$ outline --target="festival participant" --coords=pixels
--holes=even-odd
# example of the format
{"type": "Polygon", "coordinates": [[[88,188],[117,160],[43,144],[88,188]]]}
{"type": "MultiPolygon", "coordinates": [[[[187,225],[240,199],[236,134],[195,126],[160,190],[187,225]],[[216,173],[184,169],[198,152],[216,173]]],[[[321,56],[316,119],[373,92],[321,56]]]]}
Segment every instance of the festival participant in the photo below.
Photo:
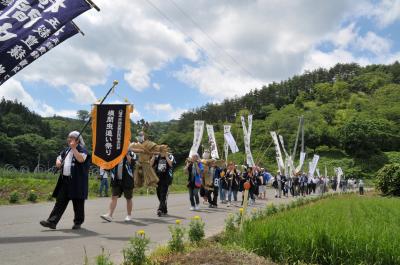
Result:
{"type": "Polygon", "coordinates": [[[85,144],[82,137],[78,131],[72,131],[67,138],[68,147],[64,149],[56,159],[56,167],[62,170],[52,196],[56,198],[56,202],[52,211],[48,219],[40,221],[40,225],[51,229],[55,229],[65,210],[70,200],[72,200],[75,217],[72,229],[80,229],[85,217],[84,210],[84,203],[88,195],[88,178],[89,172],[90,156],[85,148],[85,144]]]}
{"type": "Polygon", "coordinates": [[[260,178],[259,193],[259,199],[261,199],[265,200],[266,198],[266,186],[269,181],[270,177],[266,170],[263,168],[261,168],[261,173],[259,177],[260,178]]]}
{"type": "Polygon", "coordinates": [[[211,159],[209,168],[207,174],[205,178],[206,187],[208,196],[209,208],[217,208],[218,194],[220,178],[221,169],[216,165],[216,163],[215,159],[211,159]]]}
{"type": "Polygon", "coordinates": [[[199,155],[197,154],[193,154],[191,158],[186,161],[185,170],[188,176],[188,182],[187,186],[189,191],[189,197],[191,205],[190,209],[191,211],[200,209],[199,204],[199,190],[202,184],[204,169],[203,165],[199,159],[199,155]]]}
{"type": "Polygon", "coordinates": [[[279,170],[278,170],[273,183],[273,186],[275,190],[275,198],[281,198],[282,189],[281,174],[279,170]]]}
{"type": "Polygon", "coordinates": [[[222,204],[226,204],[227,202],[226,198],[228,191],[228,185],[226,177],[226,174],[227,168],[223,168],[225,169],[221,170],[220,177],[219,185],[220,203],[222,204]]]}
{"type": "Polygon", "coordinates": [[[99,193],[99,197],[102,197],[103,195],[103,187],[105,192],[104,195],[106,197],[108,197],[108,181],[109,171],[102,168],[100,168],[100,184],[99,193]]]}
{"type": "MultiPolygon", "coordinates": [[[[202,159],[201,162],[202,163],[204,167],[203,178],[202,184],[199,191],[200,196],[203,200],[203,204],[207,205],[208,203],[208,191],[206,188],[206,177],[208,177],[208,172],[207,159],[202,159]]],[[[213,180],[208,180],[208,182],[211,182],[213,180]]]]}
{"type": "Polygon", "coordinates": [[[293,178],[292,187],[293,196],[295,197],[299,195],[300,191],[300,173],[296,173],[293,178]]]}
{"type": "Polygon", "coordinates": [[[241,205],[243,205],[244,201],[244,187],[246,182],[250,184],[248,199],[249,202],[247,203],[251,204],[255,201],[254,190],[254,184],[256,180],[253,175],[253,168],[251,167],[244,167],[243,174],[240,179],[241,180],[240,189],[241,193],[242,191],[242,200],[241,205]]]}
{"type": "Polygon", "coordinates": [[[288,195],[290,188],[289,183],[289,179],[284,175],[281,176],[281,180],[282,192],[284,197],[288,197],[288,195]]]}
{"type": "Polygon", "coordinates": [[[337,178],[333,178],[333,176],[331,182],[331,187],[333,191],[336,191],[337,189],[337,178]]]}
{"type": "Polygon", "coordinates": [[[300,179],[300,192],[301,196],[305,197],[307,195],[307,191],[308,187],[307,188],[308,183],[308,179],[306,174],[302,173],[304,174],[299,173],[301,174],[300,179]]]}
{"type": "Polygon", "coordinates": [[[168,190],[170,185],[172,184],[173,176],[173,165],[175,162],[174,158],[172,154],[168,153],[168,150],[165,148],[161,150],[160,155],[154,155],[151,160],[150,165],[155,168],[156,173],[159,179],[158,185],[156,189],[159,202],[159,206],[157,211],[157,215],[161,217],[167,215],[168,212],[167,207],[168,190]]]}
{"type": "Polygon", "coordinates": [[[359,190],[359,194],[362,195],[364,195],[364,182],[361,178],[358,183],[359,190]]]}
{"type": "Polygon", "coordinates": [[[228,206],[229,208],[232,204],[232,195],[233,197],[234,204],[238,203],[237,202],[237,194],[239,189],[240,179],[239,181],[239,176],[235,167],[235,164],[232,162],[230,162],[227,169],[226,174],[227,185],[228,191],[228,206]]]}
{"type": "Polygon", "coordinates": [[[136,163],[136,154],[131,151],[126,154],[126,155],[116,167],[112,171],[111,187],[112,191],[112,196],[110,204],[108,213],[100,216],[104,220],[108,222],[112,222],[113,218],[113,214],[117,205],[118,198],[123,194],[126,200],[127,215],[124,222],[130,222],[133,205],[132,199],[133,195],[134,181],[134,174],[136,163]]]}

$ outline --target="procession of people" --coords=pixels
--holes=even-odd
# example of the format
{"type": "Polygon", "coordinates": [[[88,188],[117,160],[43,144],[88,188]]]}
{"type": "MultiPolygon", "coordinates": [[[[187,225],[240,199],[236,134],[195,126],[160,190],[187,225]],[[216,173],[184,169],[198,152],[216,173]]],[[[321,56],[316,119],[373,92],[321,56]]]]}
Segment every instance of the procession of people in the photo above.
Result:
{"type": "MultiPolygon", "coordinates": [[[[233,161],[228,162],[207,157],[203,159],[195,152],[185,162],[184,170],[187,176],[187,184],[189,201],[188,206],[191,211],[198,211],[203,207],[216,208],[226,205],[226,207],[242,207],[244,200],[244,187],[246,182],[250,184],[248,202],[250,206],[255,204],[257,200],[263,201],[268,200],[267,188],[271,187],[275,192],[275,198],[303,197],[315,194],[324,194],[331,189],[343,191],[359,188],[360,195],[364,193],[364,184],[363,180],[347,179],[339,179],[335,177],[307,175],[304,171],[288,176],[279,171],[274,175],[265,168],[259,166],[237,165],[233,161]],[[204,198],[205,206],[201,206],[200,197],[204,198]],[[238,196],[239,192],[243,196],[238,196]]],[[[155,152],[143,149],[143,144],[148,140],[144,138],[144,132],[139,132],[138,144],[133,143],[126,154],[113,169],[109,170],[100,169],[101,194],[103,187],[106,194],[110,185],[112,195],[107,213],[99,216],[105,221],[112,222],[118,199],[123,195],[126,200],[126,216],[124,220],[129,223],[132,219],[133,201],[133,191],[136,186],[151,182],[148,178],[157,178],[156,192],[159,203],[155,213],[160,217],[168,215],[167,203],[169,188],[173,181],[173,174],[176,161],[167,146],[163,145],[155,149],[151,142],[149,144],[155,152]],[[144,154],[150,161],[142,160],[142,165],[148,163],[147,175],[143,175],[145,171],[137,172],[140,159],[144,154]],[[140,179],[138,184],[136,179],[140,179]]],[[[54,207],[47,220],[40,221],[41,225],[51,229],[55,229],[65,210],[70,200],[72,200],[75,215],[73,229],[80,229],[85,218],[84,203],[88,196],[88,185],[90,158],[81,135],[78,131],[72,131],[67,138],[68,145],[56,159],[56,167],[60,169],[60,175],[53,196],[57,199],[54,207]]]]}

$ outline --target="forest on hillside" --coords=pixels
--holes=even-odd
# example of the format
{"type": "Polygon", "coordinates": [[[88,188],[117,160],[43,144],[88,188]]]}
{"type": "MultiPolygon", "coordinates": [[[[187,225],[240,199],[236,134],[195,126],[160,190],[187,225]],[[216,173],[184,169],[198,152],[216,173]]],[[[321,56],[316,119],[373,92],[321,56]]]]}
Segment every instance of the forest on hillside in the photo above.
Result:
{"type": "MultiPolygon", "coordinates": [[[[232,124],[232,133],[238,143],[239,149],[243,151],[243,134],[240,122],[240,115],[254,114],[251,148],[256,162],[272,170],[276,169],[275,152],[272,146],[269,131],[275,130],[284,137],[286,150],[293,149],[299,118],[303,114],[305,122],[305,141],[308,159],[315,153],[321,154],[320,167],[326,165],[331,169],[335,166],[342,166],[347,175],[370,177],[384,164],[400,160],[400,63],[396,62],[390,65],[371,65],[364,67],[354,64],[338,64],[330,69],[320,69],[302,74],[278,83],[272,83],[259,89],[255,89],[244,96],[227,99],[217,104],[210,103],[182,114],[180,119],[167,122],[152,122],[147,128],[147,133],[154,142],[169,144],[178,162],[183,162],[192,144],[193,132],[193,121],[198,119],[214,125],[220,154],[222,154],[223,138],[223,124],[232,124]]],[[[11,164],[16,167],[27,166],[32,170],[37,165],[40,153],[40,163],[46,166],[52,164],[57,154],[65,144],[65,138],[68,132],[82,127],[84,120],[57,117],[43,118],[32,112],[20,103],[9,101],[3,99],[0,104],[0,165],[11,164]]],[[[242,152],[228,157],[238,163],[244,163],[244,156],[242,152]]],[[[133,125],[132,132],[142,127],[146,122],[142,120],[133,125]]],[[[90,148],[91,133],[88,129],[84,136],[90,148]]]]}

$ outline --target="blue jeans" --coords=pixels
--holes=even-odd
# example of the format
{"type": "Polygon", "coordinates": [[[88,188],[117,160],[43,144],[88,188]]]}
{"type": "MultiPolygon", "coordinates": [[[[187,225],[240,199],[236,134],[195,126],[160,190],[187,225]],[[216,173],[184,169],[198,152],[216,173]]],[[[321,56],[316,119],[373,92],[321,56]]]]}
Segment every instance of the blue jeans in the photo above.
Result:
{"type": "Polygon", "coordinates": [[[194,207],[200,203],[199,200],[199,189],[197,188],[193,188],[189,187],[189,196],[190,202],[192,207],[194,207]]]}
{"type": "Polygon", "coordinates": [[[219,188],[220,199],[221,201],[225,201],[226,199],[225,189],[222,188],[222,185],[220,185],[219,188]]]}
{"type": "Polygon", "coordinates": [[[233,197],[234,201],[237,201],[237,195],[238,191],[236,190],[229,189],[228,194],[228,201],[231,202],[232,196],[233,193],[233,197]]]}
{"type": "Polygon", "coordinates": [[[108,196],[108,179],[106,178],[105,178],[101,179],[101,181],[99,191],[99,195],[102,196],[103,186],[105,190],[105,195],[108,196]]]}

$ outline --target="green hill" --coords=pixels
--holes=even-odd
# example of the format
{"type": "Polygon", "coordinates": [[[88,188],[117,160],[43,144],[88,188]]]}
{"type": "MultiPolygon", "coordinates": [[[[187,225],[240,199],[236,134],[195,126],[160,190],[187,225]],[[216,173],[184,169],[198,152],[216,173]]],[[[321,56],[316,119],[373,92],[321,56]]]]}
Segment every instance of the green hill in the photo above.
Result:
{"type": "MultiPolygon", "coordinates": [[[[373,176],[374,172],[386,163],[400,160],[400,64],[397,62],[390,65],[373,65],[362,67],[356,64],[339,64],[330,69],[320,69],[299,75],[278,83],[272,83],[259,89],[255,89],[244,96],[225,100],[218,104],[208,104],[184,113],[179,120],[151,123],[147,131],[151,139],[159,143],[166,143],[171,147],[178,161],[182,163],[189,152],[192,143],[193,131],[193,120],[198,119],[214,124],[220,153],[222,153],[223,135],[223,124],[232,124],[232,133],[238,143],[239,149],[243,150],[243,136],[240,120],[241,115],[253,114],[252,152],[256,162],[272,170],[276,169],[275,154],[268,131],[274,130],[283,135],[288,152],[294,146],[299,116],[304,115],[305,123],[305,141],[308,159],[315,153],[322,155],[319,167],[323,170],[324,165],[328,166],[331,175],[333,166],[342,166],[347,176],[373,176]]],[[[39,152],[42,164],[52,164],[57,153],[65,145],[65,136],[69,131],[81,128],[84,121],[59,117],[43,118],[30,111],[20,103],[2,100],[0,106],[0,164],[11,164],[17,167],[28,166],[32,169],[36,166],[39,152]]],[[[243,152],[229,156],[229,160],[244,163],[243,152]]],[[[86,142],[90,144],[91,131],[85,135],[86,142]]],[[[133,131],[139,126],[133,126],[133,131]]],[[[144,124],[143,120],[137,124],[144,124]]]]}

